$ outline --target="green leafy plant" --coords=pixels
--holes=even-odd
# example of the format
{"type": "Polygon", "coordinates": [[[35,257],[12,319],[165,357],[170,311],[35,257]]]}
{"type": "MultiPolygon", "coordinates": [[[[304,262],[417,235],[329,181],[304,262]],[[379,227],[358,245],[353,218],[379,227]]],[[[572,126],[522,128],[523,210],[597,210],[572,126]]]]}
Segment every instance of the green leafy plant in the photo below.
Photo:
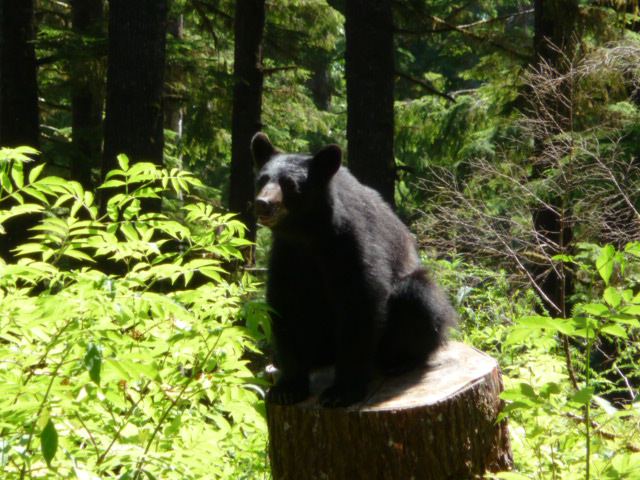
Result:
{"type": "Polygon", "coordinates": [[[118,158],[120,168],[110,172],[100,190],[116,192],[109,197],[103,214],[93,195],[74,182],[43,174],[44,165],[37,165],[25,176],[24,162],[36,152],[30,149],[1,149],[0,154],[0,225],[19,215],[38,215],[29,241],[17,248],[18,262],[0,264],[0,466],[4,478],[116,478],[121,479],[256,478],[265,473],[265,427],[261,383],[248,368],[244,353],[256,349],[255,342],[265,331],[259,309],[241,309],[247,297],[255,293],[256,285],[247,275],[229,275],[223,266],[242,257],[238,248],[247,245],[242,224],[201,201],[190,200],[201,182],[189,173],[145,163],[130,164],[124,155],[118,158]],[[186,199],[180,217],[145,211],[145,200],[180,194],[186,199]],[[242,327],[238,320],[242,314],[251,328],[242,327]]]}
{"type": "MultiPolygon", "coordinates": [[[[510,417],[517,428],[517,447],[535,452],[533,456],[521,456],[523,470],[532,469],[538,478],[587,478],[628,479],[640,477],[640,451],[637,425],[640,420],[637,393],[629,383],[630,402],[622,405],[613,403],[606,398],[613,390],[610,372],[614,372],[626,379],[623,365],[636,362],[639,354],[637,342],[640,331],[640,296],[630,286],[640,265],[640,243],[635,242],[627,245],[622,252],[609,245],[600,247],[583,243],[580,254],[562,260],[573,263],[592,289],[582,294],[583,300],[577,303],[570,318],[555,318],[539,315],[527,315],[517,319],[505,342],[505,347],[523,349],[524,363],[508,366],[509,387],[501,396],[508,402],[500,418],[510,417]],[[594,370],[593,359],[601,342],[619,342],[616,357],[606,369],[594,370]],[[560,336],[567,336],[573,345],[569,352],[548,354],[556,351],[560,336]],[[603,290],[595,292],[599,280],[603,290]]],[[[500,474],[499,478],[518,478],[500,474]]],[[[637,363],[631,372],[637,374],[637,363]]]]}
{"type": "Polygon", "coordinates": [[[631,243],[620,251],[609,245],[581,244],[577,253],[561,260],[572,264],[579,283],[571,319],[554,318],[538,313],[540,301],[532,289],[504,271],[486,268],[464,261],[462,257],[427,262],[434,275],[449,292],[461,316],[456,337],[481,349],[496,358],[501,366],[506,389],[502,395],[505,405],[501,418],[508,418],[515,464],[513,472],[503,472],[492,477],[511,480],[536,479],[640,479],[640,413],[637,395],[638,338],[640,334],[637,286],[640,278],[640,243],[631,243]],[[616,356],[612,362],[599,366],[598,359],[603,346],[615,341],[616,356]],[[567,335],[569,340],[570,362],[566,356],[563,339],[567,335]],[[621,388],[625,390],[626,402],[619,402],[621,388]]]}

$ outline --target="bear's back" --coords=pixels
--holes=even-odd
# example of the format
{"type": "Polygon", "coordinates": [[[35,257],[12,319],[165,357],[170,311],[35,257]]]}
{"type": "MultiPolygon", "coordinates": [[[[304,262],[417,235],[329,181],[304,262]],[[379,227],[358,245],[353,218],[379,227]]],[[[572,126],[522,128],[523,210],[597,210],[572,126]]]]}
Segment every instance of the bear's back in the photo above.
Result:
{"type": "Polygon", "coordinates": [[[420,265],[413,237],[407,228],[382,198],[377,191],[359,182],[344,165],[339,170],[332,180],[329,192],[333,205],[334,227],[348,232],[358,244],[365,261],[374,263],[385,269],[388,274],[395,278],[407,275],[420,265]]]}

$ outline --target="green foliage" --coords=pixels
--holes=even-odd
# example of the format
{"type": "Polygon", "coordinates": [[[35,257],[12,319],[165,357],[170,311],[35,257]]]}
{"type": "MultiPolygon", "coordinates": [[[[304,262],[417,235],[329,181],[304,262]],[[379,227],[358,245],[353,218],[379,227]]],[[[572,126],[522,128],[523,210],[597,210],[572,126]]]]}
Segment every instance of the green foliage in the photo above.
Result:
{"type": "Polygon", "coordinates": [[[508,402],[502,415],[511,417],[515,423],[523,427],[519,441],[522,447],[537,453],[531,458],[522,457],[522,467],[537,470],[540,478],[596,478],[619,479],[640,477],[640,455],[637,450],[640,438],[637,427],[640,417],[637,402],[624,405],[615,405],[606,399],[611,372],[620,372],[626,356],[637,358],[640,329],[640,295],[634,295],[629,286],[636,281],[629,273],[640,266],[640,244],[632,242],[620,253],[609,245],[602,248],[585,245],[582,252],[590,255],[578,255],[574,260],[580,269],[598,275],[604,284],[600,291],[575,305],[572,317],[565,319],[556,319],[544,316],[526,316],[518,319],[504,344],[524,348],[536,354],[553,349],[557,338],[563,338],[572,346],[569,352],[556,353],[555,362],[546,362],[535,371],[530,367],[527,377],[522,369],[518,379],[513,378],[513,370],[509,368],[510,386],[501,397],[508,402]],[[624,351],[607,371],[595,371],[592,362],[598,343],[625,340],[618,346],[624,351]],[[614,268],[620,273],[616,287],[610,284],[614,268]],[[576,385],[569,381],[570,376],[576,377],[576,385]]]}
{"type": "MultiPolygon", "coordinates": [[[[184,17],[183,35],[168,34],[166,93],[174,108],[182,109],[183,131],[167,133],[164,170],[145,163],[130,166],[124,157],[96,194],[46,172],[68,175],[71,134],[70,89],[74,66],[92,60],[98,91],[104,78],[105,40],[71,32],[70,2],[43,0],[36,5],[42,147],[50,166],[22,167],[34,151],[0,149],[0,228],[16,216],[38,217],[31,240],[18,248],[20,262],[0,267],[0,467],[6,477],[151,478],[256,478],[265,472],[264,433],[259,383],[251,374],[243,355],[270,334],[264,304],[244,302],[258,287],[248,278],[233,278],[223,270],[244,244],[241,227],[231,216],[217,213],[227,190],[231,139],[234,1],[171,1],[170,20],[184,17]],[[145,211],[145,204],[162,197],[164,215],[145,211]],[[207,204],[193,200],[202,187],[197,178],[207,184],[207,204]],[[192,175],[171,167],[183,165],[196,173],[192,175]],[[102,211],[97,199],[111,195],[102,211]]],[[[542,92],[551,110],[564,93],[571,119],[551,115],[551,135],[536,138],[552,148],[543,172],[533,180],[536,130],[544,119],[523,97],[536,84],[522,75],[533,60],[534,17],[531,3],[520,0],[433,1],[397,0],[394,5],[396,59],[395,154],[398,166],[397,198],[400,211],[416,220],[420,243],[436,246],[454,260],[433,262],[437,278],[454,291],[462,321],[458,336],[497,357],[505,374],[507,408],[517,469],[498,478],[585,478],[588,464],[592,478],[640,478],[638,399],[623,406],[610,400],[640,386],[638,334],[640,271],[637,243],[620,246],[637,237],[639,128],[637,7],[624,2],[581,2],[579,53],[571,60],[570,87],[542,92]],[[576,290],[568,320],[546,317],[525,272],[541,264],[574,271],[576,290]],[[585,243],[546,258],[538,238],[532,237],[532,211],[555,196],[562,197],[575,242],[614,243],[603,247],[585,243]]],[[[344,82],[342,1],[290,0],[268,3],[264,43],[263,127],[284,151],[309,151],[331,141],[346,146],[346,103],[344,82]],[[321,107],[312,87],[320,77],[331,101],[321,107]]],[[[258,237],[258,261],[264,265],[268,241],[263,230],[258,237]]]]}
{"type": "Polygon", "coordinates": [[[265,130],[276,145],[287,151],[315,151],[329,142],[338,142],[342,145],[346,145],[346,125],[343,118],[330,111],[319,111],[308,96],[302,83],[309,76],[301,72],[279,72],[266,79],[266,87],[269,91],[269,95],[265,99],[265,130]]]}
{"type": "Polygon", "coordinates": [[[1,205],[12,199],[13,207],[0,211],[1,224],[18,215],[38,214],[31,241],[18,247],[20,258],[15,264],[0,263],[0,466],[4,478],[176,478],[255,478],[265,471],[265,428],[261,383],[249,370],[244,353],[255,350],[255,339],[264,336],[264,312],[259,308],[241,308],[247,297],[257,286],[246,275],[235,279],[224,271],[224,264],[242,257],[237,248],[247,245],[243,226],[230,215],[216,213],[210,205],[192,200],[184,204],[181,219],[144,211],[144,200],[174,194],[192,197],[201,182],[185,171],[161,169],[145,162],[129,166],[127,157],[119,157],[120,168],[109,173],[101,191],[115,190],[102,214],[91,192],[84,191],[78,183],[41,175],[42,165],[24,174],[22,159],[34,151],[1,149],[1,205]],[[237,323],[241,315],[247,320],[250,330],[237,323]]]}
{"type": "Polygon", "coordinates": [[[503,272],[496,273],[458,260],[433,262],[432,267],[454,295],[461,317],[460,337],[498,358],[504,374],[506,389],[502,396],[506,403],[501,418],[508,417],[516,464],[515,472],[498,474],[497,478],[516,480],[523,478],[548,479],[587,479],[587,461],[591,478],[622,479],[640,478],[640,413],[637,400],[622,404],[608,400],[619,391],[612,379],[626,377],[631,385],[637,385],[637,359],[640,352],[640,298],[636,288],[640,279],[640,243],[629,243],[621,252],[609,245],[602,247],[584,243],[575,257],[564,259],[575,264],[581,273],[582,288],[570,319],[553,318],[535,313],[537,300],[529,287],[516,288],[516,283],[503,272]],[[605,342],[616,342],[618,355],[612,365],[597,370],[593,364],[599,348],[605,342]],[[569,354],[571,373],[568,366],[565,339],[569,354]],[[571,375],[577,380],[574,386],[571,375]]]}

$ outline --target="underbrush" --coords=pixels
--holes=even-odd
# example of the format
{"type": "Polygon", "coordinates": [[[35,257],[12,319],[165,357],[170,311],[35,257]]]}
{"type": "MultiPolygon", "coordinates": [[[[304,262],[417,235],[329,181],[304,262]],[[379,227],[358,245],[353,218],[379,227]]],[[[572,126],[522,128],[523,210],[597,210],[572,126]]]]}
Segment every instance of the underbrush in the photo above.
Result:
{"type": "MultiPolygon", "coordinates": [[[[260,288],[250,276],[228,272],[247,244],[240,223],[194,196],[201,183],[189,173],[140,163],[130,166],[125,156],[119,158],[120,168],[111,172],[99,191],[111,193],[103,207],[77,183],[41,174],[43,167],[23,168],[33,151],[1,149],[0,154],[0,223],[10,230],[13,217],[29,218],[32,237],[16,249],[17,261],[0,265],[0,468],[7,479],[29,478],[132,479],[268,478],[263,394],[264,382],[254,376],[248,362],[270,333],[264,306],[250,301],[260,288]],[[161,198],[174,206],[172,215],[145,212],[145,202],[161,198]]],[[[508,417],[515,460],[515,471],[497,475],[504,479],[640,479],[640,404],[638,400],[640,345],[640,243],[630,243],[621,252],[610,246],[581,245],[577,255],[563,258],[576,273],[577,287],[570,319],[543,316],[534,290],[503,273],[459,259],[429,262],[436,278],[448,289],[462,317],[456,336],[497,358],[505,375],[504,416],[508,417]]],[[[267,240],[258,241],[261,257],[267,240]]]]}
{"type": "Polygon", "coordinates": [[[508,418],[515,463],[514,471],[498,474],[497,478],[516,480],[531,479],[640,479],[640,403],[637,392],[639,375],[640,297],[638,293],[640,265],[640,243],[631,243],[621,252],[610,246],[581,245],[578,255],[564,260],[573,266],[580,280],[571,317],[566,319],[552,318],[539,314],[539,303],[532,289],[525,285],[517,289],[505,272],[497,272],[470,264],[458,259],[430,263],[436,277],[448,289],[460,312],[460,328],[454,335],[495,357],[500,363],[505,382],[503,418],[508,418]],[[602,361],[603,352],[611,354],[606,361],[602,361]]]}
{"type": "Polygon", "coordinates": [[[246,357],[265,334],[264,309],[243,307],[258,287],[249,276],[227,274],[224,267],[242,258],[240,249],[247,244],[242,224],[193,197],[201,182],[187,172],[162,169],[146,162],[129,166],[126,156],[119,157],[119,169],[110,172],[100,191],[111,194],[103,214],[93,194],[74,182],[42,174],[43,165],[26,172],[25,164],[35,152],[27,148],[0,151],[0,225],[11,225],[11,218],[28,216],[33,237],[17,248],[17,262],[0,262],[0,464],[3,478],[153,479],[260,478],[266,476],[266,431],[263,402],[263,384],[251,374],[246,357]],[[145,202],[162,198],[184,197],[174,217],[145,211],[145,202]]]}

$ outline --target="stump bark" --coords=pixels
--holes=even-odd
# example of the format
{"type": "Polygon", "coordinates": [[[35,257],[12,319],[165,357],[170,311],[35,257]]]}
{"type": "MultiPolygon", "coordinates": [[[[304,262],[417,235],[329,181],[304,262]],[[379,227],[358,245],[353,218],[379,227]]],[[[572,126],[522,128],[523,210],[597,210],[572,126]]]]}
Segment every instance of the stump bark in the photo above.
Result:
{"type": "Polygon", "coordinates": [[[499,395],[502,390],[501,374],[497,362],[482,352],[460,343],[451,342],[437,352],[427,368],[410,372],[398,377],[379,379],[373,383],[369,397],[364,401],[345,409],[325,409],[318,404],[317,395],[332,382],[332,371],[325,370],[314,373],[311,380],[313,396],[305,402],[289,406],[267,404],[267,412],[270,442],[269,450],[273,480],[376,480],[429,480],[482,478],[483,473],[507,470],[512,466],[512,456],[506,422],[495,423],[502,404],[499,395]]]}

